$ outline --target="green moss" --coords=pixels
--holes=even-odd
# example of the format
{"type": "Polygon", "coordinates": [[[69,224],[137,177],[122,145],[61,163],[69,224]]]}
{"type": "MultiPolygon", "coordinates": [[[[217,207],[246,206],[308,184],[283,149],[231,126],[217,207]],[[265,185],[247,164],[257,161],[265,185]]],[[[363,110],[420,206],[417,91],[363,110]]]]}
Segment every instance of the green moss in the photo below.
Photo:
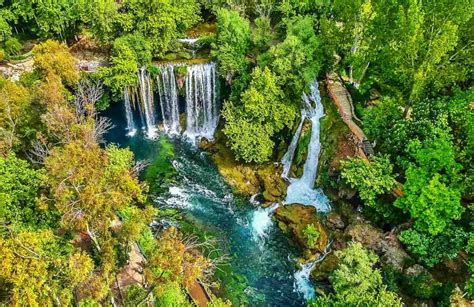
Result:
{"type": "Polygon", "coordinates": [[[159,141],[160,145],[160,150],[155,159],[152,163],[147,169],[145,175],[145,180],[148,184],[150,188],[150,193],[155,194],[163,193],[172,182],[176,179],[177,173],[172,164],[172,161],[174,157],[174,147],[172,143],[171,144],[167,138],[161,137],[159,141]]]}
{"type": "Polygon", "coordinates": [[[293,239],[304,249],[309,249],[313,251],[321,251],[325,249],[328,241],[328,237],[326,232],[319,220],[319,218],[314,207],[295,204],[291,205],[287,205],[277,208],[274,215],[278,221],[278,225],[282,231],[293,239]],[[309,226],[311,228],[313,233],[319,233],[318,237],[312,243],[310,247],[308,244],[308,237],[305,233],[305,229],[309,226]]]}
{"type": "Polygon", "coordinates": [[[321,125],[321,152],[319,160],[317,181],[317,186],[324,188],[338,188],[338,183],[334,179],[331,173],[335,171],[339,165],[339,160],[351,155],[350,147],[350,143],[347,139],[347,135],[349,134],[349,130],[341,118],[336,107],[329,97],[323,95],[322,102],[324,107],[325,115],[320,121],[321,125]]]}

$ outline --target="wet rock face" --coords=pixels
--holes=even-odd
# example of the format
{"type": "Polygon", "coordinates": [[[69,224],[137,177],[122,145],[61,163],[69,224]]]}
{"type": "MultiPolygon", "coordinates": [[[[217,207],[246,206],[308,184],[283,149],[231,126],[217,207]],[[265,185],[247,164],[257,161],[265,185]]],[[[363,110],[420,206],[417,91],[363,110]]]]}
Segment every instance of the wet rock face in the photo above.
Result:
{"type": "Polygon", "coordinates": [[[280,175],[282,171],[281,167],[274,164],[268,164],[263,166],[258,169],[257,174],[259,180],[262,187],[263,195],[264,199],[270,202],[277,202],[285,198],[286,194],[287,186],[283,180],[280,175]]]}
{"type": "Polygon", "coordinates": [[[315,208],[313,207],[296,204],[284,205],[277,208],[274,215],[281,230],[295,240],[302,248],[314,251],[323,251],[328,243],[328,236],[320,221],[315,208]],[[319,236],[313,248],[308,245],[308,239],[304,232],[305,228],[311,223],[319,233],[319,236]]]}
{"type": "Polygon", "coordinates": [[[324,259],[324,260],[316,264],[312,272],[311,273],[311,279],[315,281],[323,281],[328,280],[331,273],[337,268],[338,264],[338,260],[337,256],[333,253],[329,253],[324,259]]]}

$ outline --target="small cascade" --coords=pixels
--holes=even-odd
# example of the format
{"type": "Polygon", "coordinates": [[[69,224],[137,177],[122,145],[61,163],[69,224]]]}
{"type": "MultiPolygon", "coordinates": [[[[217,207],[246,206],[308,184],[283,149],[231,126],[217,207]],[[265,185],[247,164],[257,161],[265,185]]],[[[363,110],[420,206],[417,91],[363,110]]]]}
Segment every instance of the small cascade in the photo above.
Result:
{"type": "Polygon", "coordinates": [[[160,74],[157,75],[157,83],[164,128],[166,133],[171,134],[179,134],[181,130],[179,119],[178,94],[177,86],[175,76],[174,68],[175,66],[171,64],[165,64],[159,66],[160,70],[160,74]]]}
{"type": "Polygon", "coordinates": [[[188,67],[185,81],[186,93],[186,111],[187,125],[185,135],[193,141],[202,137],[212,139],[219,120],[219,116],[216,91],[216,68],[215,63],[211,63],[195,64],[188,67]]]}
{"type": "Polygon", "coordinates": [[[305,300],[310,300],[308,299],[314,298],[315,294],[314,286],[312,284],[310,280],[310,275],[316,264],[322,261],[331,251],[331,246],[332,242],[329,242],[324,251],[316,260],[305,263],[301,265],[301,269],[297,271],[294,275],[295,281],[295,290],[303,294],[305,300]]]}
{"type": "Polygon", "coordinates": [[[142,108],[141,112],[144,116],[146,127],[146,133],[148,138],[152,138],[156,137],[157,132],[155,114],[153,96],[152,83],[148,71],[143,66],[139,71],[138,75],[139,83],[140,96],[142,104],[142,108]]]}
{"type": "Polygon", "coordinates": [[[307,113],[310,118],[312,124],[310,142],[308,146],[308,154],[304,166],[302,178],[290,178],[291,182],[287,190],[286,204],[297,203],[299,204],[315,206],[318,211],[325,212],[329,211],[329,202],[327,198],[320,189],[314,189],[314,184],[316,177],[321,147],[320,138],[320,120],[324,115],[324,113],[317,81],[314,81],[310,87],[310,94],[303,93],[302,97],[307,109],[307,113]]]}
{"type": "Polygon", "coordinates": [[[268,232],[271,228],[272,224],[273,224],[272,219],[273,212],[279,207],[279,203],[275,203],[270,206],[266,208],[262,208],[260,207],[253,212],[251,224],[252,230],[252,236],[256,241],[260,241],[268,236],[268,232]]]}
{"type": "Polygon", "coordinates": [[[127,132],[127,136],[133,136],[135,135],[137,130],[135,124],[133,117],[131,101],[130,102],[131,99],[129,91],[126,87],[124,90],[124,102],[126,118],[127,127],[126,128],[127,132]]]}
{"type": "Polygon", "coordinates": [[[284,178],[288,178],[295,152],[301,133],[304,121],[306,117],[306,113],[304,108],[301,111],[301,119],[298,127],[295,133],[289,146],[287,151],[283,157],[281,162],[283,166],[283,171],[281,176],[284,178]]]}

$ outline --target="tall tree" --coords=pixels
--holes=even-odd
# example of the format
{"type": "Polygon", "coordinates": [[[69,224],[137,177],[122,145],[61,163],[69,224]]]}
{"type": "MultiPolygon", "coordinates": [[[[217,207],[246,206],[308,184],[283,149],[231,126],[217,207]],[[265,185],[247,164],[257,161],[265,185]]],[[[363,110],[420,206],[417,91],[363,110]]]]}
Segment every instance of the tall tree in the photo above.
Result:
{"type": "Polygon", "coordinates": [[[226,124],[224,131],[228,138],[232,149],[238,157],[248,162],[252,161],[257,163],[267,161],[273,152],[274,143],[271,137],[286,126],[290,126],[296,116],[296,109],[293,105],[288,103],[283,92],[277,83],[277,79],[273,73],[267,68],[262,69],[257,66],[253,72],[249,88],[241,94],[241,104],[236,106],[233,102],[227,101],[224,106],[223,115],[226,120],[226,124]]]}

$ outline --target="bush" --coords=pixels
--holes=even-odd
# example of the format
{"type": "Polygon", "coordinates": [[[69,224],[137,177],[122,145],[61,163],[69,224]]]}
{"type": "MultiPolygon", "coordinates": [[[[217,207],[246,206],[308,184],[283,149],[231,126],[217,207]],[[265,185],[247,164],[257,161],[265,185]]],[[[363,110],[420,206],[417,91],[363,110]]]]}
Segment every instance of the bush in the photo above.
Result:
{"type": "Polygon", "coordinates": [[[20,43],[18,39],[14,38],[9,38],[11,39],[6,40],[4,44],[4,50],[7,56],[12,57],[10,56],[15,56],[19,55],[22,48],[22,44],[20,43]]]}

